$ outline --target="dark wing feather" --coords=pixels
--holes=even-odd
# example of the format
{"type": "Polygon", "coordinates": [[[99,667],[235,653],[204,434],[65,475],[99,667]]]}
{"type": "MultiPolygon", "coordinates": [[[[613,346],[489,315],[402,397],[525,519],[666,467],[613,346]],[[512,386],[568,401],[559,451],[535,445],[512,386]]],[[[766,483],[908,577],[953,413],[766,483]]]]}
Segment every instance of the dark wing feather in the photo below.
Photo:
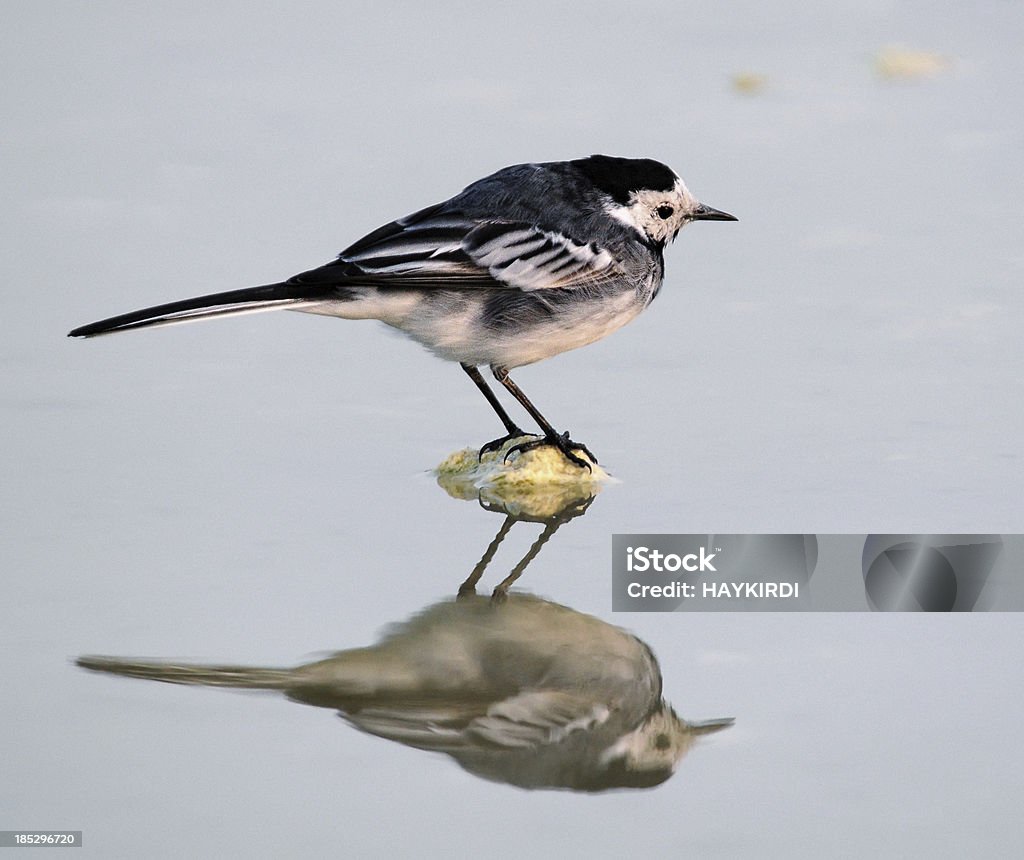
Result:
{"type": "Polygon", "coordinates": [[[287,283],[301,285],[374,286],[384,288],[504,289],[529,291],[553,288],[578,288],[621,275],[621,268],[612,254],[593,243],[580,243],[558,232],[534,224],[497,221],[482,222],[440,207],[433,207],[378,229],[343,252],[338,259],[322,267],[295,276],[287,283]]]}

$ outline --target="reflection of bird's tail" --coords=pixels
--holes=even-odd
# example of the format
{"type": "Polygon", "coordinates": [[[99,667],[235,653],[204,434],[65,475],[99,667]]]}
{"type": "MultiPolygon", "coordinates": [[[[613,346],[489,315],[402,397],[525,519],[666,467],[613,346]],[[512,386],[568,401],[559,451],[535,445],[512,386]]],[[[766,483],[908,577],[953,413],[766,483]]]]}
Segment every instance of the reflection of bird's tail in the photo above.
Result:
{"type": "Polygon", "coordinates": [[[91,670],[126,676],[179,684],[237,688],[277,690],[286,688],[293,680],[292,670],[268,668],[235,666],[195,665],[140,661],[115,658],[89,656],[79,658],[75,661],[78,666],[91,670]]]}
{"type": "Polygon", "coordinates": [[[713,733],[732,726],[735,722],[734,718],[721,718],[696,722],[684,721],[687,731],[696,735],[713,733]]]}

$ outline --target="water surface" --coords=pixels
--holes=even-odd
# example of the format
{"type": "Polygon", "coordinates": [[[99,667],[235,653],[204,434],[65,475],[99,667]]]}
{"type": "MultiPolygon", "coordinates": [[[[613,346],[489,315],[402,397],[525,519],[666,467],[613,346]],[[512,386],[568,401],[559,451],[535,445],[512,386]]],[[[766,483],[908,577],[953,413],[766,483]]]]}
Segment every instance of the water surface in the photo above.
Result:
{"type": "MultiPolygon", "coordinates": [[[[272,7],[9,4],[5,41],[4,251],[2,516],[4,697],[0,828],[82,828],[87,852],[108,856],[450,853],[452,847],[497,856],[635,853],[735,857],[1005,855],[1020,842],[1019,616],[612,614],[609,558],[612,532],[1010,532],[1022,530],[1021,235],[1023,14],[1017,5],[990,1],[956,13],[924,4],[841,3],[823,7],[654,3],[627,15],[618,4],[418,7],[359,3],[272,7]],[[320,263],[378,224],[451,195],[475,178],[512,162],[576,157],[597,151],[668,161],[703,201],[738,215],[739,224],[693,224],[667,253],[667,284],[649,312],[607,341],[518,372],[517,380],[547,416],[587,444],[619,479],[547,541],[516,586],[633,631],[659,658],[666,696],[684,718],[736,717],[735,726],[701,740],[659,788],[594,794],[520,789],[476,778],[445,757],[348,729],[331,711],[300,708],[280,697],[182,688],[86,674],[69,661],[83,652],[286,666],[375,641],[380,627],[454,595],[494,539],[505,516],[448,496],[426,472],[451,451],[492,438],[501,428],[464,374],[375,325],[276,313],[81,342],[63,338],[72,326],[152,303],[279,279],[320,263]],[[897,42],[949,60],[930,78],[886,80],[873,68],[877,52],[897,42]],[[740,74],[765,76],[754,93],[733,85],[740,74]]],[[[478,590],[486,595],[530,550],[545,524],[521,522],[498,547],[478,590]]]]}

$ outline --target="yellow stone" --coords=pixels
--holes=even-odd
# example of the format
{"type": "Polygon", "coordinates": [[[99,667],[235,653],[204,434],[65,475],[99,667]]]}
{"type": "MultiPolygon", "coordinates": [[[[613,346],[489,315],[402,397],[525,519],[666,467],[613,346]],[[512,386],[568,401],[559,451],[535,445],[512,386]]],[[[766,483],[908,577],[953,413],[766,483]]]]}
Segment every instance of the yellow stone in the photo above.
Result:
{"type": "Polygon", "coordinates": [[[510,513],[542,518],[556,514],[574,502],[595,496],[612,478],[600,465],[593,463],[582,450],[574,453],[592,465],[590,471],[571,462],[554,446],[543,446],[524,452],[517,452],[505,459],[507,452],[517,444],[537,438],[533,436],[524,436],[507,441],[500,449],[478,456],[478,449],[466,448],[449,454],[434,471],[438,482],[452,497],[470,500],[478,499],[500,506],[510,513]]]}

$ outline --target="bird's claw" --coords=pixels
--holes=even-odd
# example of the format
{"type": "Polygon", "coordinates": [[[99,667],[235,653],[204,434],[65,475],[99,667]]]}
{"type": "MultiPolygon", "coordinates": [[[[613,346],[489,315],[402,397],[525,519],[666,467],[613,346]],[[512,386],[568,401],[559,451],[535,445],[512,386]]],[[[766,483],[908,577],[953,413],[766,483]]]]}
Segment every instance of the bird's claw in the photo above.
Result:
{"type": "Polygon", "coordinates": [[[505,454],[505,463],[513,453],[522,453],[539,447],[550,446],[557,447],[569,461],[592,472],[591,464],[576,455],[573,451],[581,451],[587,455],[594,464],[598,463],[597,459],[587,447],[583,444],[575,442],[568,436],[570,432],[566,431],[560,435],[530,440],[513,446],[505,454]]]}
{"type": "Polygon", "coordinates": [[[478,461],[486,453],[499,450],[504,444],[513,439],[524,436],[530,435],[519,429],[515,428],[507,434],[491,441],[485,444],[479,449],[478,456],[478,461]]]}

